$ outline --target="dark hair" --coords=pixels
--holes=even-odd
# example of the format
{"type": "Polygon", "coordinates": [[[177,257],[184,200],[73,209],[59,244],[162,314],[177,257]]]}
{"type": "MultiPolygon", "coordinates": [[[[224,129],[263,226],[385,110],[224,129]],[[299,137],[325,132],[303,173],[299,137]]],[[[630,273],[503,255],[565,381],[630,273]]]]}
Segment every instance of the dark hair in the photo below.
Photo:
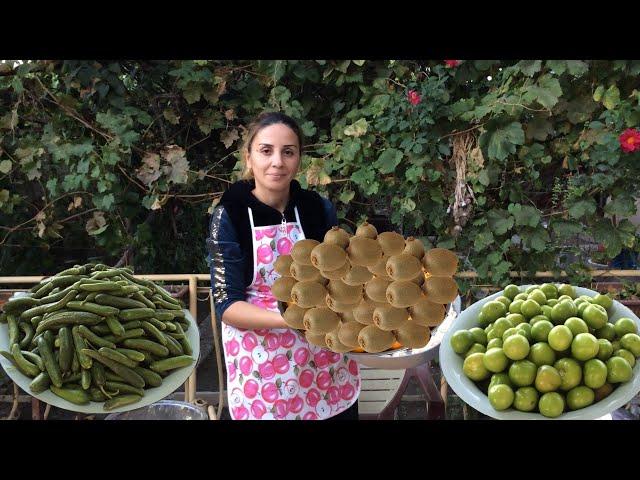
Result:
{"type": "MultiPolygon", "coordinates": [[[[248,155],[251,150],[251,145],[256,134],[262,129],[275,124],[283,124],[290,128],[296,135],[298,139],[300,153],[302,152],[303,144],[303,135],[300,127],[296,121],[292,117],[280,112],[263,112],[252,121],[248,127],[242,151],[248,155]]],[[[252,173],[247,167],[245,162],[243,174],[243,178],[247,179],[252,177],[252,173]]]]}

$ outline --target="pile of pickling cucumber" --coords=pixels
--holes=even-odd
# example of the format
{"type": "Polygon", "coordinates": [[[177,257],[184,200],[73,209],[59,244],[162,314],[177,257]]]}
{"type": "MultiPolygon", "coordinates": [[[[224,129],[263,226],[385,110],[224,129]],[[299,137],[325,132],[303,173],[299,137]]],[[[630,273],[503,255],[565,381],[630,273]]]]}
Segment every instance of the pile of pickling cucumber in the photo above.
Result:
{"type": "Polygon", "coordinates": [[[23,296],[11,299],[1,307],[0,323],[8,323],[9,351],[0,351],[23,374],[33,379],[29,388],[34,395],[48,389],[56,395],[74,404],[85,405],[91,402],[102,402],[105,412],[140,401],[148,388],[161,386],[163,379],[174,370],[193,364],[192,351],[185,332],[189,327],[181,302],[152,281],[136,278],[130,268],[112,268],[105,265],[92,263],[64,270],[43,280],[23,296]]]}

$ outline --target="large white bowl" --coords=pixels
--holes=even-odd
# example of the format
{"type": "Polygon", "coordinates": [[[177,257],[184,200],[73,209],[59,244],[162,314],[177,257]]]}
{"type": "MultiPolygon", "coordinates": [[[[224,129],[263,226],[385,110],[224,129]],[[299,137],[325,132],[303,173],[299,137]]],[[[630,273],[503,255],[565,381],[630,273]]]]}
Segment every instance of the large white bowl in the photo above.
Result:
{"type": "MultiPolygon", "coordinates": [[[[535,420],[550,419],[538,413],[530,413],[518,411],[513,408],[502,411],[495,410],[491,405],[486,395],[462,371],[464,358],[453,351],[450,344],[451,337],[457,330],[468,329],[478,326],[477,318],[483,305],[490,301],[504,294],[502,290],[475,303],[461,313],[445,334],[440,346],[440,365],[447,382],[457,395],[466,403],[478,411],[486,415],[497,419],[520,420],[535,420]]],[[[610,395],[586,408],[574,411],[568,411],[554,419],[561,420],[581,420],[598,419],[625,405],[640,391],[640,360],[634,366],[632,379],[616,388],[610,395]]],[[[609,314],[609,321],[613,323],[621,317],[627,317],[633,319],[640,328],[640,319],[629,309],[615,300],[609,314]]],[[[580,287],[574,287],[578,295],[595,296],[598,292],[580,287]]],[[[522,292],[529,286],[521,286],[522,292]]]]}
{"type": "MultiPolygon", "coordinates": [[[[103,409],[103,403],[91,402],[86,405],[77,405],[61,398],[54,394],[48,389],[41,393],[35,394],[28,388],[32,379],[23,374],[4,357],[0,355],[0,364],[7,374],[23,391],[48,404],[73,412],[101,414],[130,411],[156,402],[170,395],[186,381],[195,367],[199,357],[200,343],[198,326],[189,311],[185,309],[184,311],[190,325],[185,333],[192,348],[194,361],[190,366],[175,370],[164,379],[161,386],[145,389],[144,395],[140,401],[112,410],[107,411],[103,409]]],[[[0,350],[8,351],[8,324],[0,324],[0,350]]]]}

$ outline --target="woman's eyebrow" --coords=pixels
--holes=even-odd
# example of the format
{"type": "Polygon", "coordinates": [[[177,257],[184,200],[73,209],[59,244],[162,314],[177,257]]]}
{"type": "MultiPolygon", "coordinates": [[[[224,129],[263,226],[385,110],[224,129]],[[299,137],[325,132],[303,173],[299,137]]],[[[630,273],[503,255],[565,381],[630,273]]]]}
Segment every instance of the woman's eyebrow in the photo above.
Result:
{"type": "MultiPolygon", "coordinates": [[[[258,145],[263,146],[273,147],[273,145],[266,143],[261,143],[258,145]]],[[[297,148],[297,145],[293,144],[289,144],[291,145],[283,145],[283,147],[293,147],[297,148]]]]}

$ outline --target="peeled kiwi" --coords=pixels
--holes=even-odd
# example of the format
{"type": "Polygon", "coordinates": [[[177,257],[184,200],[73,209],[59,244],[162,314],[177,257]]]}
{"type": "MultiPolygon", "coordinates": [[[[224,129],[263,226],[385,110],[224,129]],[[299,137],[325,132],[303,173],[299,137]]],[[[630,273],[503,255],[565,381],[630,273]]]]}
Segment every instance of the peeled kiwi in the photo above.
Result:
{"type": "Polygon", "coordinates": [[[392,256],[387,260],[386,269],[387,274],[394,280],[410,280],[416,277],[420,273],[422,272],[422,266],[420,260],[413,256],[408,254],[401,253],[401,254],[392,256]]]}
{"type": "Polygon", "coordinates": [[[431,335],[430,329],[425,326],[417,324],[411,321],[408,321],[394,331],[397,341],[405,347],[412,348],[421,348],[427,345],[430,339],[431,335]]]}
{"type": "Polygon", "coordinates": [[[453,276],[457,270],[458,262],[458,258],[455,253],[449,250],[440,248],[434,248],[427,251],[426,252],[422,260],[423,265],[426,271],[432,275],[439,276],[453,276]]]}
{"type": "Polygon", "coordinates": [[[314,239],[304,239],[296,242],[293,246],[290,253],[294,261],[299,264],[306,265],[312,265],[311,258],[310,259],[311,252],[316,246],[321,243],[314,239]]]}
{"type": "Polygon", "coordinates": [[[347,312],[354,309],[358,301],[351,303],[339,302],[331,297],[331,296],[328,292],[325,298],[325,302],[326,306],[335,312],[341,313],[347,312]]]}
{"type": "Polygon", "coordinates": [[[272,294],[277,300],[288,303],[292,302],[291,293],[292,289],[298,282],[294,278],[290,277],[279,277],[273,282],[271,289],[272,294]]]}
{"type": "Polygon", "coordinates": [[[358,333],[358,345],[364,350],[369,353],[378,353],[386,350],[390,348],[396,340],[394,334],[390,331],[384,331],[373,325],[367,325],[358,333]]]}
{"type": "Polygon", "coordinates": [[[405,246],[403,253],[406,253],[414,256],[419,259],[422,259],[425,253],[425,249],[424,245],[422,241],[411,236],[406,239],[405,246]]]}
{"type": "Polygon", "coordinates": [[[364,237],[372,239],[376,239],[378,234],[377,230],[374,225],[370,224],[365,221],[356,229],[356,236],[364,237]]]}
{"type": "Polygon", "coordinates": [[[339,330],[338,328],[330,332],[325,335],[325,341],[327,346],[331,351],[339,353],[343,353],[351,351],[354,347],[349,346],[342,343],[339,338],[338,334],[339,330]]]}
{"type": "Polygon", "coordinates": [[[440,325],[444,319],[446,313],[444,305],[437,303],[430,302],[426,297],[422,297],[416,304],[408,308],[408,311],[412,321],[417,324],[428,327],[434,327],[440,325]]]}
{"type": "Polygon", "coordinates": [[[352,322],[356,321],[355,317],[353,313],[353,308],[358,305],[350,305],[351,308],[347,309],[343,312],[339,312],[340,319],[344,322],[352,322]]]}
{"type": "Polygon", "coordinates": [[[389,257],[395,255],[402,253],[405,248],[405,240],[403,236],[395,232],[383,232],[377,235],[377,240],[383,249],[384,255],[389,257]]]}
{"type": "Polygon", "coordinates": [[[373,274],[369,271],[367,267],[355,265],[340,279],[349,286],[364,285],[373,278],[373,274]]]}
{"type": "Polygon", "coordinates": [[[292,303],[287,308],[283,314],[283,318],[289,327],[296,329],[304,329],[303,320],[304,314],[308,310],[297,305],[292,303]]]}
{"type": "Polygon", "coordinates": [[[314,266],[304,265],[293,262],[290,267],[290,275],[298,281],[315,281],[320,282],[323,278],[318,270],[314,266]]]}
{"type": "Polygon", "coordinates": [[[374,278],[368,282],[365,288],[366,293],[368,297],[374,301],[386,303],[387,301],[386,295],[386,291],[391,282],[384,279],[378,278],[374,278]]]}
{"type": "Polygon", "coordinates": [[[349,285],[341,280],[331,280],[327,286],[327,290],[332,299],[341,303],[356,303],[362,298],[363,290],[362,285],[349,285]]]}
{"type": "Polygon", "coordinates": [[[397,308],[389,305],[382,307],[378,307],[374,310],[373,317],[373,321],[376,326],[382,330],[389,331],[394,330],[398,328],[408,321],[409,315],[406,308],[397,308]]]}
{"type": "Polygon", "coordinates": [[[400,308],[407,308],[417,303],[422,296],[421,287],[411,281],[403,280],[398,280],[389,284],[386,290],[386,299],[393,307],[400,308]]]}
{"type": "Polygon", "coordinates": [[[432,302],[442,304],[446,304],[453,301],[458,296],[458,289],[457,284],[451,276],[433,276],[433,275],[426,278],[424,284],[421,286],[426,298],[432,302]]]}
{"type": "Polygon", "coordinates": [[[293,258],[289,255],[279,255],[274,263],[274,270],[280,275],[284,277],[291,277],[292,275],[290,271],[290,268],[293,263],[293,258]]]}
{"type": "Polygon", "coordinates": [[[326,279],[332,280],[336,280],[340,279],[349,272],[352,267],[349,261],[347,260],[342,267],[335,270],[325,271],[320,269],[320,274],[326,279]]]}
{"type": "Polygon", "coordinates": [[[326,307],[314,307],[305,312],[303,319],[304,328],[315,333],[327,333],[337,328],[340,322],[340,319],[336,313],[326,307]]]}
{"type": "Polygon", "coordinates": [[[352,348],[359,348],[358,339],[358,334],[365,326],[364,324],[357,322],[347,322],[341,324],[338,329],[338,338],[341,343],[352,348]]]}
{"type": "Polygon", "coordinates": [[[367,269],[372,273],[378,277],[388,277],[386,270],[386,263],[389,257],[383,255],[376,264],[371,266],[367,266],[367,269]]]}
{"type": "Polygon", "coordinates": [[[340,246],[343,250],[348,246],[351,235],[340,227],[334,226],[325,234],[324,243],[329,244],[334,244],[340,246]]]}
{"type": "Polygon", "coordinates": [[[324,298],[327,293],[327,291],[323,285],[317,282],[311,281],[304,281],[302,282],[298,282],[291,288],[291,299],[299,306],[303,308],[312,308],[320,305],[324,305],[324,298]]]}
{"type": "Polygon", "coordinates": [[[362,236],[355,236],[350,239],[349,245],[347,248],[348,257],[352,265],[358,265],[367,267],[375,265],[383,255],[383,251],[381,246],[376,240],[362,236]]]}
{"type": "Polygon", "coordinates": [[[324,333],[317,333],[307,330],[305,333],[305,337],[309,344],[317,346],[323,348],[328,348],[325,340],[326,334],[324,333]]]}

